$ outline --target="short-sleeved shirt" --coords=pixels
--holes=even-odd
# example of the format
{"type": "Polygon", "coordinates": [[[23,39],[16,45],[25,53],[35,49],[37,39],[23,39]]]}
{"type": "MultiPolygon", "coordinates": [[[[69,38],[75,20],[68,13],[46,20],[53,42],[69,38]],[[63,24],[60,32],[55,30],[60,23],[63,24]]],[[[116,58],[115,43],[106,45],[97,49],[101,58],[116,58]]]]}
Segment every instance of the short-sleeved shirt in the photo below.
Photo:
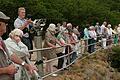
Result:
{"type": "Polygon", "coordinates": [[[66,42],[66,36],[62,35],[65,33],[59,33],[57,37],[58,41],[59,40],[63,39],[65,42],[66,44],[67,40],[66,42]]]}
{"type": "MultiPolygon", "coordinates": [[[[15,20],[14,25],[14,27],[17,28],[19,28],[25,24],[26,20],[27,19],[22,19],[19,17],[15,20]]],[[[29,33],[27,32],[22,35],[25,37],[29,37],[29,33]]],[[[29,30],[29,25],[27,27],[29,30]]]]}
{"type": "Polygon", "coordinates": [[[112,28],[107,28],[108,36],[112,36],[112,28]]]}
{"type": "Polygon", "coordinates": [[[97,36],[95,31],[91,31],[90,29],[89,34],[90,38],[96,38],[97,36]]]}
{"type": "Polygon", "coordinates": [[[101,31],[103,34],[105,26],[106,25],[102,25],[101,27],[101,31]]]}
{"type": "MultiPolygon", "coordinates": [[[[42,47],[47,48],[51,47],[46,43],[48,42],[54,45],[56,45],[56,40],[55,35],[53,35],[49,32],[51,31],[47,31],[45,35],[45,39],[44,46],[42,47]]],[[[56,50],[54,49],[49,49],[51,50],[46,50],[42,52],[44,57],[48,58],[46,59],[51,59],[56,57],[56,50]]]]}
{"type": "Polygon", "coordinates": [[[89,39],[89,32],[87,28],[85,28],[84,31],[84,39],[89,39]]]}
{"type": "Polygon", "coordinates": [[[100,35],[102,34],[101,27],[102,26],[97,25],[95,26],[97,34],[100,35]]]}

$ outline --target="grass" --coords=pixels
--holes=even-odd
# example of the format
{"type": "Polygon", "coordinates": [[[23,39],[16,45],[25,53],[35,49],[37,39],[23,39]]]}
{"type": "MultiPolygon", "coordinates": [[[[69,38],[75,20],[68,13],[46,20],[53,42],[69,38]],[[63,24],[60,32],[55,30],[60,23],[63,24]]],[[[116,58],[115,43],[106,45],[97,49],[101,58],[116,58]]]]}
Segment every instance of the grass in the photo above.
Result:
{"type": "Polygon", "coordinates": [[[105,50],[101,50],[101,51],[96,52],[96,54],[88,57],[82,60],[78,59],[77,61],[73,66],[70,71],[64,71],[62,75],[61,73],[58,77],[51,77],[51,79],[50,78],[44,79],[46,80],[120,80],[120,74],[119,72],[115,72],[117,71],[111,67],[110,66],[108,62],[107,62],[109,51],[105,50]]]}

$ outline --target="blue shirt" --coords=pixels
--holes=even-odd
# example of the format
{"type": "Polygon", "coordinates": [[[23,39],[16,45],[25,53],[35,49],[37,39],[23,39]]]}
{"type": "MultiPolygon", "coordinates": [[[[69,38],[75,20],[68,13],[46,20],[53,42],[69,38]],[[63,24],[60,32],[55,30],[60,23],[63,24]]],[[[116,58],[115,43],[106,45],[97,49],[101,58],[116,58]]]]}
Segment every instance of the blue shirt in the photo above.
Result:
{"type": "MultiPolygon", "coordinates": [[[[15,20],[14,25],[14,27],[17,28],[19,28],[25,24],[26,20],[27,19],[23,19],[19,17],[15,20]]],[[[29,37],[29,33],[26,33],[22,35],[25,37],[29,37]]],[[[29,30],[29,25],[27,27],[29,30]]]]}
{"type": "Polygon", "coordinates": [[[84,39],[89,39],[89,33],[87,28],[85,28],[84,31],[84,39]]]}

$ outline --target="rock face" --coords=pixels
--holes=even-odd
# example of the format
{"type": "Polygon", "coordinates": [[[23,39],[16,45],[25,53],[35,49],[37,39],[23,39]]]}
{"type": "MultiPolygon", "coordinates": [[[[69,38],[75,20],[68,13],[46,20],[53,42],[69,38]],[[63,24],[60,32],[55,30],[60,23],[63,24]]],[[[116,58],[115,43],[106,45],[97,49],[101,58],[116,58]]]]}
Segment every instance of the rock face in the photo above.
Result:
{"type": "Polygon", "coordinates": [[[71,68],[70,71],[64,71],[64,73],[63,74],[58,76],[59,77],[55,77],[54,80],[120,80],[120,73],[116,71],[116,70],[111,67],[110,66],[108,62],[107,61],[109,52],[104,50],[100,50],[102,51],[95,52],[97,53],[93,55],[86,58],[82,60],[79,59],[71,68]]]}

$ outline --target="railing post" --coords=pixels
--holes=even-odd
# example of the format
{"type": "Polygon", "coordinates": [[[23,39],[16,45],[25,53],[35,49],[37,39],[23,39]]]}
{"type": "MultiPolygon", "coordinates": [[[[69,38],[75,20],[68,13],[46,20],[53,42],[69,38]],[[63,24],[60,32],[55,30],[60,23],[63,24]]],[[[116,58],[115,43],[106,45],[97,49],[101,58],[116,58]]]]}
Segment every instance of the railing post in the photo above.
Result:
{"type": "MultiPolygon", "coordinates": [[[[34,39],[35,43],[35,47],[38,49],[42,48],[42,36],[35,36],[34,39]]],[[[43,64],[38,64],[37,66],[39,73],[40,76],[43,76],[44,74],[43,68],[43,64]]],[[[39,52],[38,50],[37,55],[37,61],[41,61],[39,60],[43,61],[42,55],[40,50],[39,52]]]]}
{"type": "Polygon", "coordinates": [[[83,46],[86,44],[83,45],[83,40],[81,38],[80,43],[80,54],[83,55],[84,50],[83,46]]]}
{"type": "MultiPolygon", "coordinates": [[[[72,55],[68,55],[68,66],[70,63],[70,56],[72,55]]],[[[70,54],[70,47],[68,47],[68,54],[70,54]]],[[[68,69],[70,70],[69,66],[68,69]]]]}

